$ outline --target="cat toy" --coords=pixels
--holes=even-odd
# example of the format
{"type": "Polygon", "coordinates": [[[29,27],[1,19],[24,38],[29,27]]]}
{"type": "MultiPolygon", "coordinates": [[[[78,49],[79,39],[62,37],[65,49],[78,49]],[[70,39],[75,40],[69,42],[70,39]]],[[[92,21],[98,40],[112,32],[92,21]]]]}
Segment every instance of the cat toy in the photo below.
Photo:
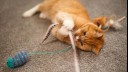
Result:
{"type": "Polygon", "coordinates": [[[127,17],[124,16],[116,20],[112,18],[111,18],[106,22],[105,26],[101,26],[100,24],[99,28],[103,29],[104,31],[108,31],[110,27],[116,29],[114,30],[118,30],[122,28],[121,24],[119,23],[122,21],[127,17]]]}
{"type": "Polygon", "coordinates": [[[7,65],[9,68],[13,68],[18,67],[24,65],[28,60],[29,62],[29,58],[27,57],[29,57],[27,52],[23,51],[17,53],[16,54],[14,57],[9,57],[7,61],[7,65]]]}
{"type": "Polygon", "coordinates": [[[29,61],[30,60],[30,56],[33,55],[37,54],[35,55],[40,54],[55,54],[68,51],[70,49],[71,49],[70,45],[69,47],[61,50],[57,50],[53,52],[33,52],[21,51],[16,53],[13,57],[9,57],[7,61],[7,66],[12,69],[18,67],[19,67],[23,65],[29,61]]]}
{"type": "MultiPolygon", "coordinates": [[[[29,61],[31,55],[40,54],[53,54],[69,51],[67,50],[71,49],[71,46],[69,46],[69,47],[61,50],[57,50],[53,52],[33,52],[21,51],[16,53],[13,57],[9,57],[7,61],[7,63],[6,63],[9,68],[14,68],[19,67],[23,65],[29,61]]],[[[45,35],[44,36],[42,43],[47,39],[49,35],[51,30],[56,24],[51,24],[53,25],[50,25],[45,35]]]]}

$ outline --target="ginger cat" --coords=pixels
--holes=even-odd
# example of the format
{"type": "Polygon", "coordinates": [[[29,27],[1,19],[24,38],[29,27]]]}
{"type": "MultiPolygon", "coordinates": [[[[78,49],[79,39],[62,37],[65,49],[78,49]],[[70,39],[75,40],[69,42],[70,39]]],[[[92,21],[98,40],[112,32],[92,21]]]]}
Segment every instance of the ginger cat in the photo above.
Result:
{"type": "Polygon", "coordinates": [[[100,17],[93,20],[90,19],[88,14],[85,8],[80,4],[79,0],[44,0],[43,2],[37,5],[31,9],[27,11],[23,14],[23,17],[30,17],[36,13],[36,12],[40,12],[40,18],[45,18],[49,19],[55,24],[60,24],[53,28],[51,32],[53,36],[54,36],[61,41],[65,42],[69,44],[70,44],[70,40],[68,35],[68,31],[72,29],[75,37],[75,43],[76,47],[77,47],[85,51],[91,51],[95,53],[95,54],[99,54],[100,51],[103,45],[104,41],[104,32],[97,26],[102,25],[104,25],[106,23],[107,19],[106,17],[100,17]]]}

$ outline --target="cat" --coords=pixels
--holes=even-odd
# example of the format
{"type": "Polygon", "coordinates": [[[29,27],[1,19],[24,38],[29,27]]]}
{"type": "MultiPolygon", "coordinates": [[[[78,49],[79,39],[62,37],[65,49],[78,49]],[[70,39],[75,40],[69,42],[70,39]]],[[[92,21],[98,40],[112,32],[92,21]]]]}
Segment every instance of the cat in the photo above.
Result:
{"type": "Polygon", "coordinates": [[[40,12],[39,18],[45,18],[50,19],[53,24],[59,24],[53,28],[51,32],[53,36],[54,36],[61,41],[65,42],[69,44],[71,44],[70,41],[68,34],[69,29],[70,30],[73,30],[73,32],[75,39],[74,39],[76,47],[81,49],[82,50],[87,51],[91,51],[98,55],[99,54],[102,47],[104,43],[104,31],[99,27],[100,25],[104,26],[107,21],[107,17],[103,17],[93,18],[95,19],[91,20],[86,9],[82,5],[79,1],[80,0],[45,0],[41,3],[40,3],[31,9],[23,13],[23,17],[30,17],[36,13],[36,12],[40,12]]]}

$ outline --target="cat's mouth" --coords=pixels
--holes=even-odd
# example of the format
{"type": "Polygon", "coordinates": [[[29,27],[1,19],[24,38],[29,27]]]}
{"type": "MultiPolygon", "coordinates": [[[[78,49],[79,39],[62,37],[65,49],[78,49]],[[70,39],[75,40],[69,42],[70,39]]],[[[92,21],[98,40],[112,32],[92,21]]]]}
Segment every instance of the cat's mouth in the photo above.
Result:
{"type": "Polygon", "coordinates": [[[80,43],[83,47],[83,43],[82,40],[78,37],[80,36],[76,36],[76,39],[79,43],[80,41],[80,43]]]}

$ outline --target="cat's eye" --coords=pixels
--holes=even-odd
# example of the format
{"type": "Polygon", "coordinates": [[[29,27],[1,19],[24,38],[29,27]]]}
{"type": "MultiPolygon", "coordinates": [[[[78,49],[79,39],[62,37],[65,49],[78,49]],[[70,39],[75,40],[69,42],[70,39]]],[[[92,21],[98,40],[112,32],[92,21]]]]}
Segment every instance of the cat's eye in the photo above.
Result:
{"type": "Polygon", "coordinates": [[[86,35],[86,32],[84,32],[83,35],[86,35]]]}

